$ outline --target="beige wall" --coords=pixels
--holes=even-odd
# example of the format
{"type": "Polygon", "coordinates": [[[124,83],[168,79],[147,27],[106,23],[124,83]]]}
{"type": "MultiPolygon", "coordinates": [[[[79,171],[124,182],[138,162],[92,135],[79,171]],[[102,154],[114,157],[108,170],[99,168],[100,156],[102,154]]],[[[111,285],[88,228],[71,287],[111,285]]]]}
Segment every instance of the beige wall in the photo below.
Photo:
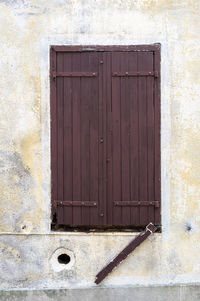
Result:
{"type": "Polygon", "coordinates": [[[51,233],[50,228],[50,200],[49,105],[49,45],[53,44],[70,45],[83,44],[112,45],[120,45],[148,44],[160,42],[162,46],[161,60],[162,76],[161,100],[162,104],[162,214],[163,234],[156,234],[142,245],[104,281],[102,285],[128,285],[186,283],[197,283],[200,279],[200,161],[200,102],[199,98],[200,84],[199,80],[200,60],[200,2],[196,0],[98,0],[85,1],[81,0],[15,0],[0,0],[0,114],[0,253],[0,288],[47,288],[93,286],[96,273],[135,236],[135,234],[117,233],[96,234],[72,233],[51,233]],[[53,270],[50,259],[55,250],[60,247],[65,247],[73,252],[76,261],[71,269],[59,272],[53,270]],[[187,232],[187,224],[192,228],[187,232]]]}

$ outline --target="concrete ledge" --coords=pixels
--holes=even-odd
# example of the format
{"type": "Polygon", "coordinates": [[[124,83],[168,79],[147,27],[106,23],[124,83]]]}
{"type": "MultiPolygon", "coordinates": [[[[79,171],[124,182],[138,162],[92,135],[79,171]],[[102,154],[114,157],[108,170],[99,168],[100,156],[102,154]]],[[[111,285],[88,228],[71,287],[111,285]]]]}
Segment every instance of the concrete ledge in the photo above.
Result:
{"type": "Polygon", "coordinates": [[[79,289],[43,290],[20,290],[0,291],[0,301],[39,301],[54,301],[52,300],[61,301],[127,301],[184,301],[188,300],[193,301],[200,301],[200,285],[188,285],[180,286],[171,286],[137,287],[133,287],[103,288],[99,287],[95,288],[79,289]]]}

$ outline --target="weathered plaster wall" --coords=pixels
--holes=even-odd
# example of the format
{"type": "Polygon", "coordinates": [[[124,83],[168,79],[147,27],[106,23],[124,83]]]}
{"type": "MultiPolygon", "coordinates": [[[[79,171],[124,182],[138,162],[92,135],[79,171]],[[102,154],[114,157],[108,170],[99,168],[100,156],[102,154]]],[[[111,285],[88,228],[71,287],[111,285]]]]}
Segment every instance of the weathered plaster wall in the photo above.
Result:
{"type": "Polygon", "coordinates": [[[135,234],[112,233],[106,234],[54,233],[50,232],[50,177],[49,126],[49,45],[54,44],[72,45],[79,44],[97,44],[101,45],[118,44],[147,44],[157,42],[162,43],[162,89],[161,94],[162,110],[162,214],[163,234],[156,234],[141,246],[104,281],[102,285],[130,285],[184,283],[200,283],[200,241],[199,237],[200,229],[200,112],[199,99],[200,83],[199,79],[200,59],[200,0],[95,0],[88,1],[80,0],[15,0],[0,0],[0,113],[0,245],[0,288],[48,288],[93,286],[95,274],[132,239],[135,234]],[[50,263],[51,254],[59,247],[65,247],[74,253],[75,263],[72,269],[54,273],[50,263]]]}

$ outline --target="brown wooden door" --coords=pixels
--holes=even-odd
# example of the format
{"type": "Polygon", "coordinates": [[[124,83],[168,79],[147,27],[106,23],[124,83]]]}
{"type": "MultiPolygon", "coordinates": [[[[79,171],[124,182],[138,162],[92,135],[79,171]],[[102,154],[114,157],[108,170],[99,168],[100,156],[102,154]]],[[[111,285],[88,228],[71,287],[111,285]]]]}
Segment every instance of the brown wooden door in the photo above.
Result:
{"type": "Polygon", "coordinates": [[[56,46],[51,49],[51,147],[52,199],[54,220],[57,224],[72,227],[102,228],[109,227],[128,227],[146,226],[149,222],[160,223],[160,116],[159,93],[159,55],[158,46],[142,47],[107,47],[103,48],[73,47],[56,46]]]}

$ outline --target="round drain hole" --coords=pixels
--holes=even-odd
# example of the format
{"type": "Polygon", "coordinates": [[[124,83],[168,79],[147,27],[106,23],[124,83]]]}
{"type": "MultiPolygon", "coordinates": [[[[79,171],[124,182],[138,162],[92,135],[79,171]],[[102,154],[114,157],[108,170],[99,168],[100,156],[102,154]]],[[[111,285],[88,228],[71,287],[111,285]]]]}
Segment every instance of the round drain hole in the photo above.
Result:
{"type": "Polygon", "coordinates": [[[50,259],[50,263],[52,268],[55,272],[59,272],[63,270],[70,270],[74,264],[75,263],[75,259],[74,255],[72,251],[62,247],[57,249],[56,249],[53,253],[50,259]]]}
{"type": "Polygon", "coordinates": [[[65,264],[65,265],[69,263],[71,259],[69,255],[65,253],[61,254],[60,254],[57,259],[59,260],[57,261],[61,264],[65,264]]]}

